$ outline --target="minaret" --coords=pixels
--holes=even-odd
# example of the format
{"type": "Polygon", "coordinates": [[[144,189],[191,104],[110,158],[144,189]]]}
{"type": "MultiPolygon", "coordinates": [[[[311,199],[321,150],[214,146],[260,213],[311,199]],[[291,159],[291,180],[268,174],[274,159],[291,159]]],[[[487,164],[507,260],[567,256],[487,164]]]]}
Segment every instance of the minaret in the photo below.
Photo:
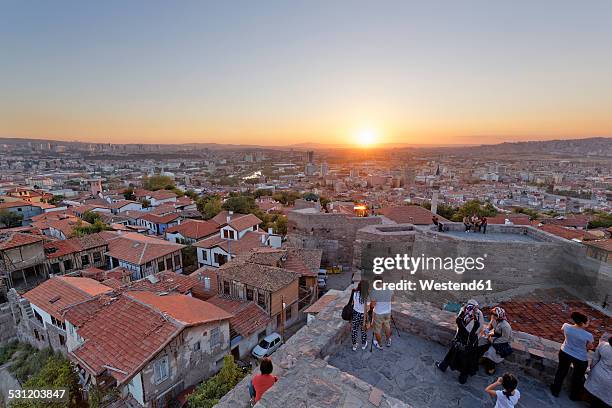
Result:
{"type": "Polygon", "coordinates": [[[431,208],[430,210],[434,215],[437,214],[438,197],[439,191],[439,186],[437,185],[433,185],[432,188],[432,193],[431,208]]]}

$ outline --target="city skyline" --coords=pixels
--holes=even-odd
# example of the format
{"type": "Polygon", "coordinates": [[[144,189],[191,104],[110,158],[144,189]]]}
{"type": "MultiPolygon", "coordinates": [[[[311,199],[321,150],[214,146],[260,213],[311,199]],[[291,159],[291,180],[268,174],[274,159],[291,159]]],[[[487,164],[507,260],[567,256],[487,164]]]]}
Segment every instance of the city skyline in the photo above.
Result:
{"type": "Polygon", "coordinates": [[[193,2],[178,7],[158,2],[95,5],[70,2],[47,4],[21,2],[1,5],[0,43],[5,55],[0,83],[0,137],[18,137],[105,143],[221,143],[280,146],[304,143],[357,144],[366,130],[377,135],[364,144],[494,144],[499,142],[612,136],[612,58],[606,51],[612,37],[612,4],[601,1],[582,5],[569,2],[515,3],[511,5],[483,3],[432,5],[416,3],[369,4],[362,2],[313,3],[216,5],[193,2]]]}

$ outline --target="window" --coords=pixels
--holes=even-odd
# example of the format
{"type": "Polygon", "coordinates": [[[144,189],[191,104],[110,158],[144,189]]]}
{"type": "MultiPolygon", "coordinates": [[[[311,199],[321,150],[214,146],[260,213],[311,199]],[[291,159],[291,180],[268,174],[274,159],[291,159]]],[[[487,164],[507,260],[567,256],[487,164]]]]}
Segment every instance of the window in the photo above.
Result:
{"type": "Polygon", "coordinates": [[[201,251],[202,256],[202,260],[205,261],[209,260],[208,259],[208,251],[204,250],[201,251]]]}
{"type": "Polygon", "coordinates": [[[214,262],[220,265],[222,265],[227,262],[227,258],[225,255],[216,253],[214,255],[214,262]]]}
{"type": "Polygon", "coordinates": [[[223,293],[229,295],[230,293],[230,287],[229,282],[225,281],[223,284],[223,293]]]}
{"type": "Polygon", "coordinates": [[[165,262],[163,260],[158,262],[158,271],[160,272],[165,270],[165,262]]]}
{"type": "Polygon", "coordinates": [[[167,379],[169,377],[168,356],[163,356],[154,363],[154,374],[156,385],[167,379]]]}
{"type": "Polygon", "coordinates": [[[66,344],[65,337],[63,335],[59,334],[59,342],[61,346],[64,346],[66,344]]]}
{"type": "Polygon", "coordinates": [[[180,268],[181,264],[181,258],[178,254],[174,256],[174,264],[177,269],[180,268]]]}
{"type": "Polygon", "coordinates": [[[228,239],[234,240],[235,238],[235,232],[232,230],[225,229],[224,231],[223,229],[223,238],[228,239]]]}
{"type": "Polygon", "coordinates": [[[98,263],[101,262],[102,258],[102,257],[101,253],[97,252],[93,253],[93,261],[94,263],[98,263]]]}
{"type": "Polygon", "coordinates": [[[37,340],[40,340],[39,334],[37,330],[35,328],[34,331],[34,335],[37,340]]]}
{"type": "Polygon", "coordinates": [[[82,266],[86,266],[89,265],[89,256],[87,255],[82,255],[81,258],[82,266]]]}
{"type": "Polygon", "coordinates": [[[34,313],[35,318],[38,320],[41,325],[44,325],[42,316],[36,311],[37,310],[32,309],[34,313]]]}
{"type": "Polygon", "coordinates": [[[51,270],[53,274],[59,274],[61,271],[60,264],[58,263],[55,263],[51,264],[51,270]]]}
{"type": "Polygon", "coordinates": [[[64,272],[68,271],[73,269],[72,262],[72,260],[66,260],[63,262],[64,266],[64,272]]]}
{"type": "Polygon", "coordinates": [[[258,293],[258,305],[265,309],[266,308],[265,295],[262,293],[258,293]]]}
{"type": "Polygon", "coordinates": [[[210,277],[204,277],[204,285],[205,289],[210,290],[211,286],[211,281],[210,277]]]}
{"type": "Polygon", "coordinates": [[[220,345],[221,343],[220,335],[220,331],[219,327],[216,327],[211,330],[210,335],[210,345],[211,349],[212,349],[220,345]]]}
{"type": "Polygon", "coordinates": [[[193,351],[195,352],[200,351],[201,347],[201,345],[199,341],[197,341],[197,342],[193,344],[193,351]]]}
{"type": "Polygon", "coordinates": [[[173,263],[172,258],[167,258],[166,261],[166,268],[171,271],[174,270],[174,266],[173,263]]]}
{"type": "Polygon", "coordinates": [[[247,300],[252,301],[253,299],[254,294],[252,289],[248,289],[247,287],[246,292],[246,296],[247,300]]]}

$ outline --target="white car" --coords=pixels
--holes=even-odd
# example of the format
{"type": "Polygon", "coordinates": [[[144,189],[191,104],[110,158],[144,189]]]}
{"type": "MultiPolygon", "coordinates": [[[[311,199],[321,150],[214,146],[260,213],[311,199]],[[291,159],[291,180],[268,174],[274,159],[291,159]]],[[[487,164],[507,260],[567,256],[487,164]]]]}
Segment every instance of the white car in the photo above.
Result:
{"type": "Polygon", "coordinates": [[[252,351],[252,355],[257,359],[261,359],[262,358],[270,355],[279,348],[282,342],[281,336],[277,333],[272,333],[267,336],[263,339],[260,342],[252,351]]]}

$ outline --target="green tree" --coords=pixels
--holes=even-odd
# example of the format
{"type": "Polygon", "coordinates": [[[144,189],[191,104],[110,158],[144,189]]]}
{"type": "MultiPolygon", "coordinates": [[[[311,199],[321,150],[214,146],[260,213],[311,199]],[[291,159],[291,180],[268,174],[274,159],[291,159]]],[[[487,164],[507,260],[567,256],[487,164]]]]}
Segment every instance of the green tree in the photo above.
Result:
{"type": "Polygon", "coordinates": [[[62,199],[63,201],[65,197],[62,195],[55,195],[50,199],[49,198],[48,203],[52,205],[56,205],[56,206],[61,203],[62,199]]]}
{"type": "Polygon", "coordinates": [[[534,220],[539,219],[540,215],[538,211],[527,208],[520,207],[516,207],[512,209],[514,213],[521,214],[529,215],[530,219],[530,220],[534,220]]]}
{"type": "Polygon", "coordinates": [[[123,194],[126,200],[135,201],[136,199],[136,197],[134,193],[134,189],[131,187],[129,188],[128,188],[123,191],[123,194]]]}
{"type": "Polygon", "coordinates": [[[298,192],[292,191],[283,191],[281,192],[277,192],[272,195],[273,199],[283,204],[284,205],[293,205],[295,202],[295,200],[301,198],[301,196],[298,192]]]}
{"type": "Polygon", "coordinates": [[[88,225],[84,225],[83,223],[79,222],[75,227],[71,235],[73,237],[81,237],[87,235],[92,234],[111,229],[110,227],[99,219],[93,223],[88,225]]]}
{"type": "Polygon", "coordinates": [[[21,226],[23,218],[23,215],[15,212],[11,212],[6,210],[0,210],[0,223],[9,228],[21,226]]]}
{"type": "Polygon", "coordinates": [[[250,196],[240,195],[242,196],[238,196],[230,197],[223,203],[222,208],[229,211],[233,211],[237,213],[245,214],[249,214],[257,208],[254,198],[250,196]]]}
{"type": "Polygon", "coordinates": [[[40,370],[26,381],[23,387],[25,389],[43,389],[66,388],[68,395],[68,401],[54,402],[35,400],[21,400],[11,403],[10,407],[15,408],[71,408],[82,407],[84,402],[82,401],[78,375],[70,362],[65,358],[57,353],[48,358],[40,370]]]}
{"type": "Polygon", "coordinates": [[[176,187],[176,186],[172,178],[168,176],[159,175],[155,175],[150,177],[144,177],[142,183],[144,188],[148,190],[154,191],[164,189],[169,189],[171,190],[176,187]]]}
{"type": "Polygon", "coordinates": [[[331,201],[329,198],[322,196],[321,196],[319,201],[322,208],[327,212],[328,210],[328,206],[331,201]]]}
{"type": "Polygon", "coordinates": [[[217,195],[210,195],[203,197],[199,198],[196,202],[197,209],[202,215],[206,219],[212,218],[222,211],[222,205],[221,198],[217,195]]]}
{"type": "Polygon", "coordinates": [[[452,221],[460,221],[466,216],[470,217],[475,214],[479,216],[490,217],[497,215],[497,211],[493,205],[489,202],[483,204],[480,200],[470,200],[460,207],[457,211],[451,218],[452,221]]]}
{"type": "Polygon", "coordinates": [[[142,199],[140,200],[142,201],[140,201],[143,208],[147,208],[150,207],[151,204],[149,200],[144,198],[142,199]]]}
{"type": "Polygon", "coordinates": [[[273,193],[271,189],[257,189],[256,191],[255,189],[254,196],[255,198],[259,198],[263,196],[272,196],[272,192],[273,193]]]}
{"type": "Polygon", "coordinates": [[[198,195],[193,189],[187,189],[189,190],[185,191],[184,195],[192,199],[193,200],[197,200],[199,196],[198,195]]]}
{"type": "Polygon", "coordinates": [[[287,217],[281,214],[279,214],[276,219],[274,225],[274,232],[277,234],[282,235],[286,235],[287,233],[287,217]]]}
{"type": "Polygon", "coordinates": [[[612,214],[610,213],[601,212],[597,212],[595,218],[590,221],[589,220],[588,227],[591,228],[608,228],[612,227],[612,214]]]}
{"type": "Polygon", "coordinates": [[[88,210],[83,213],[81,217],[83,220],[91,224],[93,224],[97,221],[101,221],[101,215],[93,211],[88,210]]]}
{"type": "Polygon", "coordinates": [[[211,408],[218,403],[220,399],[239,383],[245,375],[236,364],[232,355],[225,355],[223,366],[219,373],[209,379],[196,388],[196,389],[188,398],[188,406],[191,408],[211,408]]]}

